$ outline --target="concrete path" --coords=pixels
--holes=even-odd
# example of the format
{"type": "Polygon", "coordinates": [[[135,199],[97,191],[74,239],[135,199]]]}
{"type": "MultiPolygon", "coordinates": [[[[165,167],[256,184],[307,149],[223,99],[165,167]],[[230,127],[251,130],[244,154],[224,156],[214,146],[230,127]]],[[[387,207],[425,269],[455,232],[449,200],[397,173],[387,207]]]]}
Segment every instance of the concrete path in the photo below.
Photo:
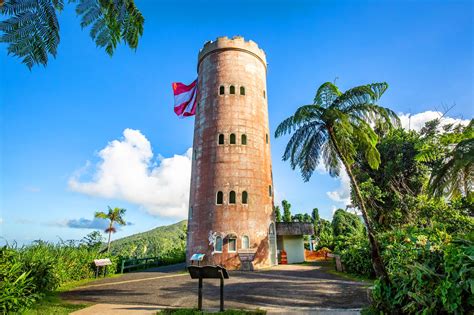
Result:
{"type": "MultiPolygon", "coordinates": [[[[348,280],[326,272],[331,266],[320,264],[315,266],[299,265],[282,265],[269,269],[256,272],[242,272],[236,271],[230,272],[230,279],[225,282],[225,307],[241,309],[265,309],[271,312],[320,314],[324,314],[329,309],[331,313],[350,314],[368,304],[366,290],[367,284],[348,280]]],[[[184,266],[180,265],[143,272],[130,273],[118,278],[101,279],[91,284],[62,294],[63,299],[77,302],[96,303],[93,307],[101,307],[105,304],[115,304],[112,314],[120,314],[119,311],[129,311],[125,314],[150,314],[146,312],[168,307],[185,307],[192,308],[197,306],[197,281],[190,279],[189,275],[184,272],[184,266]]],[[[219,303],[219,281],[214,279],[204,280],[203,301],[203,308],[208,309],[218,309],[219,303]]],[[[88,309],[84,309],[75,314],[106,314],[105,309],[89,313],[83,313],[88,309]]]]}

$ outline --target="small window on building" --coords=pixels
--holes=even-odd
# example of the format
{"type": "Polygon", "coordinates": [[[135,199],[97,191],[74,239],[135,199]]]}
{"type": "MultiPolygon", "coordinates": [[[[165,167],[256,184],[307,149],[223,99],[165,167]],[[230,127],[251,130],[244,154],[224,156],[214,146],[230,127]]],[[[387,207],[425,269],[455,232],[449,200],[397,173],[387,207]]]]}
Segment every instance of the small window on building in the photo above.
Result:
{"type": "Polygon", "coordinates": [[[242,134],[241,137],[241,143],[242,145],[246,145],[247,143],[247,136],[244,134],[242,134]]]}
{"type": "Polygon", "coordinates": [[[249,237],[245,235],[243,236],[242,237],[242,249],[249,249],[250,246],[249,241],[249,237]]]}
{"type": "Polygon", "coordinates": [[[236,202],[236,195],[235,191],[231,191],[229,195],[229,204],[235,204],[236,202]]]}
{"type": "Polygon", "coordinates": [[[220,190],[217,194],[216,200],[216,204],[223,204],[223,192],[221,191],[220,190]]]}
{"type": "Polygon", "coordinates": [[[271,185],[267,186],[269,187],[269,195],[271,198],[272,194],[272,186],[271,185]]]}
{"type": "Polygon", "coordinates": [[[192,205],[189,209],[189,219],[192,219],[193,213],[193,209],[192,205]]]}
{"type": "Polygon", "coordinates": [[[222,252],[223,242],[222,238],[221,236],[217,236],[215,240],[215,243],[214,252],[222,252]]]}
{"type": "Polygon", "coordinates": [[[225,87],[221,85],[219,89],[219,93],[220,95],[224,95],[225,93],[225,87]]]}
{"type": "Polygon", "coordinates": [[[240,89],[240,95],[245,95],[245,87],[241,86],[240,89]]]}
{"type": "Polygon", "coordinates": [[[218,144],[220,145],[224,144],[224,136],[223,134],[219,134],[218,139],[218,144]]]}
{"type": "Polygon", "coordinates": [[[245,191],[243,191],[242,194],[242,204],[247,204],[248,202],[248,193],[245,191]]]}
{"type": "Polygon", "coordinates": [[[231,85],[230,88],[230,94],[235,94],[235,86],[231,85]]]}
{"type": "Polygon", "coordinates": [[[263,92],[263,97],[266,98],[266,93],[264,89],[263,92]]]}
{"type": "Polygon", "coordinates": [[[232,237],[228,239],[228,252],[236,252],[237,247],[236,244],[236,238],[232,237]]]}
{"type": "Polygon", "coordinates": [[[195,161],[197,158],[197,152],[195,149],[193,155],[195,161]]]}
{"type": "Polygon", "coordinates": [[[267,133],[266,135],[266,142],[268,145],[269,141],[269,137],[267,133]]]}
{"type": "Polygon", "coordinates": [[[231,134],[230,137],[230,144],[236,144],[236,138],[235,134],[231,134]]]}

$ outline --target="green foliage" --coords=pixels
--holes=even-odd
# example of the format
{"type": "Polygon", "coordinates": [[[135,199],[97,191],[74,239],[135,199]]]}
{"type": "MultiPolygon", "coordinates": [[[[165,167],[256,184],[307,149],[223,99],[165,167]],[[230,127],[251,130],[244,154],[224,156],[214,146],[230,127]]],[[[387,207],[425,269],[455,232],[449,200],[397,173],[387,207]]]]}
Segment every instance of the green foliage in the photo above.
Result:
{"type": "Polygon", "coordinates": [[[346,271],[351,274],[360,275],[367,278],[371,278],[375,277],[374,269],[373,269],[370,257],[370,246],[367,237],[364,233],[360,233],[353,235],[339,236],[335,242],[336,244],[334,252],[340,256],[346,271]]]}
{"type": "Polygon", "coordinates": [[[142,233],[136,234],[111,242],[111,254],[127,258],[130,257],[142,258],[147,257],[160,257],[164,263],[176,263],[185,261],[185,255],[187,227],[187,221],[182,221],[172,225],[158,227],[152,230],[142,233]]]}
{"type": "MultiPolygon", "coordinates": [[[[69,282],[93,277],[95,269],[93,259],[107,258],[96,251],[82,244],[77,245],[73,242],[63,242],[55,244],[37,241],[31,245],[18,248],[10,246],[5,246],[0,249],[0,275],[2,280],[0,284],[0,311],[11,312],[23,310],[29,307],[46,293],[56,290],[60,286],[69,282]]],[[[115,273],[118,261],[118,257],[109,257],[114,264],[108,267],[109,273],[115,273]]]]}
{"type": "Polygon", "coordinates": [[[274,208],[275,214],[275,221],[278,222],[282,222],[282,218],[281,211],[279,206],[275,206],[274,208]]]}
{"type": "Polygon", "coordinates": [[[428,228],[406,227],[405,229],[383,234],[385,248],[383,252],[384,260],[388,262],[387,268],[392,281],[390,285],[376,281],[373,295],[375,308],[388,313],[401,312],[408,314],[460,313],[467,313],[474,310],[474,244],[471,236],[464,235],[471,240],[455,240],[441,228],[428,228]]]}
{"type": "MultiPolygon", "coordinates": [[[[6,0],[0,7],[0,14],[6,16],[5,20],[0,22],[0,31],[4,34],[0,35],[0,42],[8,44],[8,53],[21,58],[23,63],[30,69],[35,65],[42,65],[46,66],[50,55],[56,58],[57,48],[60,42],[59,25],[57,14],[62,11],[64,4],[63,0],[6,0]]],[[[137,48],[139,39],[143,33],[144,18],[135,5],[134,0],[77,0],[76,13],[81,16],[81,27],[92,25],[90,33],[92,39],[111,56],[118,45],[121,41],[133,49],[137,48]]],[[[68,2],[76,2],[76,0],[71,0],[68,2]]]]}
{"type": "Polygon", "coordinates": [[[444,133],[436,132],[440,121],[436,120],[432,122],[433,126],[424,131],[423,143],[419,147],[419,152],[417,156],[417,160],[428,164],[431,168],[428,191],[432,196],[439,197],[445,196],[450,198],[467,197],[471,197],[474,188],[474,120],[471,120],[468,126],[464,127],[460,125],[455,126],[449,125],[444,128],[444,133]]]}
{"type": "Polygon", "coordinates": [[[291,204],[288,201],[284,200],[282,201],[283,213],[283,222],[292,222],[291,208],[291,204]]]}
{"type": "Polygon", "coordinates": [[[320,219],[319,212],[318,208],[314,208],[312,211],[312,212],[311,216],[314,227],[314,232],[316,237],[318,237],[320,232],[320,219]]]}
{"type": "Polygon", "coordinates": [[[339,209],[334,212],[332,223],[332,227],[333,233],[335,237],[344,236],[358,235],[363,234],[365,229],[363,224],[358,216],[342,209],[339,209]]]}
{"type": "Polygon", "coordinates": [[[107,247],[107,252],[111,251],[110,250],[111,234],[116,232],[116,228],[115,228],[114,224],[122,225],[126,225],[125,219],[123,218],[125,214],[126,210],[127,209],[117,208],[112,209],[109,205],[108,209],[108,213],[102,212],[95,212],[95,218],[97,218],[109,220],[109,227],[104,231],[109,234],[108,238],[107,247]]]}
{"type": "Polygon", "coordinates": [[[381,158],[381,162],[378,170],[373,170],[362,155],[358,155],[354,173],[360,185],[360,189],[363,197],[366,201],[369,214],[377,229],[384,230],[397,227],[417,220],[417,214],[412,210],[417,207],[416,198],[422,191],[427,178],[428,167],[415,159],[419,152],[418,148],[422,142],[421,136],[414,131],[406,131],[402,129],[396,129],[384,134],[377,145],[381,158]]]}
{"type": "Polygon", "coordinates": [[[334,249],[334,239],[331,222],[324,219],[320,219],[320,222],[319,227],[320,225],[319,241],[317,245],[317,249],[323,248],[325,247],[330,249],[334,249]]]}

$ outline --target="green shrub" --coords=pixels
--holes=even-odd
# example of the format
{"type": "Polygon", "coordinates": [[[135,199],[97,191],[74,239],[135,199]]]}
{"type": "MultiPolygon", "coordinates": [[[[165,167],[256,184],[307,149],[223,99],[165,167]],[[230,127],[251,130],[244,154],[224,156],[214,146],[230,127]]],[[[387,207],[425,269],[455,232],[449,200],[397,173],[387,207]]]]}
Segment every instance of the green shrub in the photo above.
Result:
{"type": "Polygon", "coordinates": [[[346,271],[350,273],[363,276],[369,278],[375,277],[374,269],[373,269],[371,261],[370,247],[367,236],[363,234],[359,234],[354,236],[346,237],[339,236],[336,241],[335,253],[339,255],[346,271]]]}
{"type": "Polygon", "coordinates": [[[72,242],[54,244],[40,241],[36,241],[31,245],[18,248],[11,246],[5,246],[0,249],[0,310],[4,313],[18,311],[29,307],[45,293],[56,290],[60,286],[69,282],[93,277],[95,272],[94,259],[109,257],[113,264],[107,268],[109,273],[115,273],[117,269],[118,257],[98,253],[97,248],[90,247],[72,242]]]}
{"type": "Polygon", "coordinates": [[[374,307],[378,309],[389,313],[397,313],[402,312],[407,314],[462,313],[467,313],[474,310],[474,243],[469,240],[452,241],[452,237],[443,230],[428,228],[408,228],[401,231],[387,233],[381,237],[385,246],[383,253],[383,258],[386,264],[390,276],[391,284],[387,285],[377,280],[373,292],[374,307]]]}

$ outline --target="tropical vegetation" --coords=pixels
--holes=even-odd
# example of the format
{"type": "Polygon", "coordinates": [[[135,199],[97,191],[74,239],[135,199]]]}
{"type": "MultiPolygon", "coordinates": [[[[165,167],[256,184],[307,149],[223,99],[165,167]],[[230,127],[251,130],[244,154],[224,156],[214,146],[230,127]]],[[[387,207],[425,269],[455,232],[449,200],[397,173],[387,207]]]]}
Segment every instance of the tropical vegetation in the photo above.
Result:
{"type": "Polygon", "coordinates": [[[328,247],[339,255],[346,271],[357,275],[376,279],[372,293],[372,306],[367,312],[390,314],[470,313],[474,311],[474,206],[473,197],[474,163],[474,144],[473,121],[466,125],[444,124],[441,118],[428,122],[419,132],[400,128],[394,113],[375,104],[387,87],[384,83],[353,88],[342,94],[332,83],[325,83],[318,89],[313,104],[302,106],[294,114],[279,125],[275,135],[292,134],[282,159],[290,161],[292,168],[300,168],[304,180],[308,180],[321,160],[332,176],[338,176],[342,164],[351,181],[351,198],[356,211],[362,215],[364,225],[357,215],[341,209],[335,212],[331,223],[312,215],[319,247],[328,247]]]}
{"type": "MultiPolygon", "coordinates": [[[[24,64],[30,69],[35,65],[41,65],[46,66],[51,56],[55,58],[60,40],[60,28],[58,16],[64,8],[65,1],[61,0],[5,0],[0,2],[0,12],[5,18],[0,24],[0,42],[8,44],[8,53],[21,59],[24,64]]],[[[136,6],[133,0],[69,0],[68,3],[76,3],[76,13],[81,19],[80,24],[82,28],[90,28],[90,36],[97,46],[105,49],[106,53],[112,56],[118,44],[122,42],[133,49],[137,49],[139,39],[143,33],[144,18],[136,6]]]]}
{"type": "Polygon", "coordinates": [[[94,216],[95,218],[108,220],[109,224],[107,228],[105,229],[105,233],[108,233],[107,252],[111,251],[110,250],[111,234],[116,232],[117,231],[114,225],[114,224],[119,225],[126,225],[126,223],[123,217],[126,211],[126,209],[118,208],[114,208],[108,207],[108,211],[107,213],[103,212],[96,212],[94,216]]]}

